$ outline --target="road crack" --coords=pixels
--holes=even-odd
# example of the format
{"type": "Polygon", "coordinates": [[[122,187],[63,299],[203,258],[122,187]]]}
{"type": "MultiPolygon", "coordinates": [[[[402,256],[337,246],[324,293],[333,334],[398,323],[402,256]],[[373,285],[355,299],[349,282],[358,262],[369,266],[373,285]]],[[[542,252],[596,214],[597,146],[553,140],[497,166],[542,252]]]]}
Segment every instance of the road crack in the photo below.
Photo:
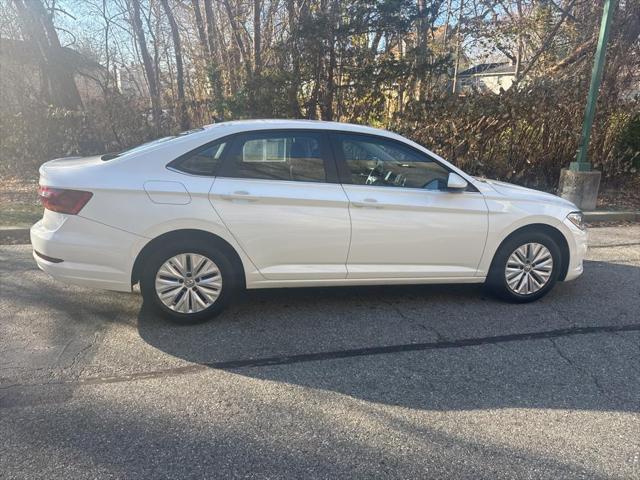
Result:
{"type": "Polygon", "coordinates": [[[590,378],[592,383],[601,395],[608,396],[622,403],[622,400],[611,392],[608,391],[600,382],[596,375],[591,370],[583,368],[576,364],[561,348],[558,344],[555,338],[549,338],[550,341],[558,355],[575,370],[584,376],[590,378]]]}
{"type": "MultiPolygon", "coordinates": [[[[562,337],[610,333],[640,332],[640,324],[618,325],[571,328],[525,333],[424,343],[415,343],[359,348],[355,349],[286,355],[258,358],[242,359],[185,365],[178,367],[113,376],[102,376],[79,378],[46,383],[16,384],[7,386],[0,389],[41,387],[51,385],[88,385],[118,383],[198,373],[208,369],[233,370],[274,366],[281,366],[301,363],[327,361],[351,358],[425,351],[464,348],[528,341],[551,340],[562,337]]],[[[599,382],[598,378],[591,377],[599,391],[605,394],[606,390],[599,382]]],[[[561,358],[573,366],[572,360],[562,353],[561,358]]],[[[82,350],[90,348],[93,342],[82,350]]]]}
{"type": "Polygon", "coordinates": [[[448,338],[442,334],[439,330],[432,325],[425,325],[422,320],[409,315],[401,309],[398,305],[393,303],[393,302],[382,299],[380,299],[381,302],[387,305],[397,312],[403,319],[408,320],[424,330],[432,332],[436,336],[437,340],[443,342],[448,340],[448,338]]]}

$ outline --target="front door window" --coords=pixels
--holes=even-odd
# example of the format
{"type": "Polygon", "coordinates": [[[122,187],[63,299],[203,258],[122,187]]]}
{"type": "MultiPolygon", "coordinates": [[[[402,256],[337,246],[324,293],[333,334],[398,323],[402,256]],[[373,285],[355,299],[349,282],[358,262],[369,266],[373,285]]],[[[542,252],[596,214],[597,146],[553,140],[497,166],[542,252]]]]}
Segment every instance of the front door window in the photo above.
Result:
{"type": "Polygon", "coordinates": [[[431,190],[447,190],[448,170],[422,153],[405,146],[396,141],[360,135],[336,134],[334,138],[349,170],[352,183],[356,185],[366,185],[426,189],[431,190]]]}

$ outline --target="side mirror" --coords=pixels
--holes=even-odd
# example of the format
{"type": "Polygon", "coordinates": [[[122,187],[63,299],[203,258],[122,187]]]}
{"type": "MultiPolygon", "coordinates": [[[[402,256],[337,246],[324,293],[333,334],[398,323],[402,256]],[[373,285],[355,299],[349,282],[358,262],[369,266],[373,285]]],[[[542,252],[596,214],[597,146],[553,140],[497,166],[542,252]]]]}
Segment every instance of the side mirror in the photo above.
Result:
{"type": "Polygon", "coordinates": [[[453,172],[448,175],[447,186],[449,189],[456,190],[460,191],[466,189],[468,185],[467,181],[459,175],[453,172]]]}

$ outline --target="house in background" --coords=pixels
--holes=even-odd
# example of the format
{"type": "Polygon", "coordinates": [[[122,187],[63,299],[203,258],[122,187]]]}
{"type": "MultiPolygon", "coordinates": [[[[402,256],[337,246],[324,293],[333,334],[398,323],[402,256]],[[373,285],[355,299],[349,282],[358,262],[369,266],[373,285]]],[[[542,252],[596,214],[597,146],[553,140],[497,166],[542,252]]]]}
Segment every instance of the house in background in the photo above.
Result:
{"type": "Polygon", "coordinates": [[[507,61],[502,63],[489,63],[479,64],[472,67],[459,73],[457,82],[456,93],[462,95],[474,93],[490,93],[499,94],[501,90],[507,91],[512,85],[515,79],[515,66],[507,61]]]}

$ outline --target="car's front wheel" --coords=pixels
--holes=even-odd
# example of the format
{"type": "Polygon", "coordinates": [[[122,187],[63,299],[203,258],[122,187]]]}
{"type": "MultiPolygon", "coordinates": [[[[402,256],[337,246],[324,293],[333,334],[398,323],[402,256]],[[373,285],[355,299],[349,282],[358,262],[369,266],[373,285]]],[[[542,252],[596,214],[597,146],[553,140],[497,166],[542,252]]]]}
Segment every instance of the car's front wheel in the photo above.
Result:
{"type": "Polygon", "coordinates": [[[232,265],[225,255],[204,243],[195,243],[189,246],[164,246],[152,253],[145,266],[141,280],[141,289],[144,299],[165,317],[178,323],[189,324],[201,322],[212,318],[221,312],[236,287],[232,265]]]}
{"type": "Polygon", "coordinates": [[[516,234],[504,242],[495,255],[487,281],[487,285],[495,294],[504,299],[521,303],[537,300],[548,293],[553,287],[558,279],[561,262],[561,255],[559,247],[551,237],[543,232],[529,232],[516,234]]]}

